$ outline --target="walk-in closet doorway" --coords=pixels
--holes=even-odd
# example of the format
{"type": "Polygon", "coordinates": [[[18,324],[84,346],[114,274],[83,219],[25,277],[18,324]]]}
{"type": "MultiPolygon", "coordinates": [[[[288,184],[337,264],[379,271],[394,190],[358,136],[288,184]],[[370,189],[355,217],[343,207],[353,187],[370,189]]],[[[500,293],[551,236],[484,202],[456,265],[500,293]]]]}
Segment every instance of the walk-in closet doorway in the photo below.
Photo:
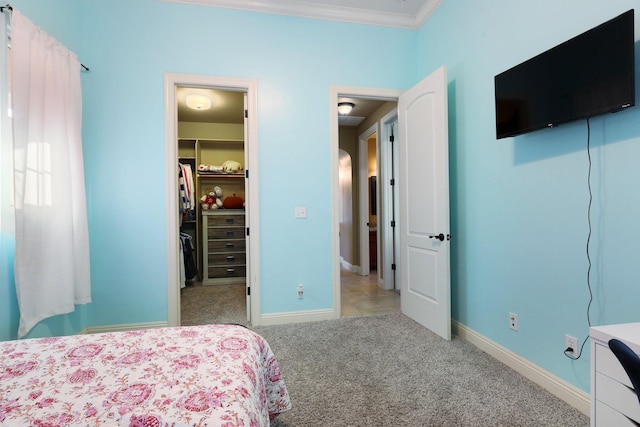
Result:
{"type": "Polygon", "coordinates": [[[165,79],[166,103],[167,201],[168,263],[168,304],[170,325],[185,325],[211,323],[228,323],[259,324],[259,314],[257,202],[257,183],[256,134],[256,83],[250,80],[184,75],[167,75],[165,79]]]}

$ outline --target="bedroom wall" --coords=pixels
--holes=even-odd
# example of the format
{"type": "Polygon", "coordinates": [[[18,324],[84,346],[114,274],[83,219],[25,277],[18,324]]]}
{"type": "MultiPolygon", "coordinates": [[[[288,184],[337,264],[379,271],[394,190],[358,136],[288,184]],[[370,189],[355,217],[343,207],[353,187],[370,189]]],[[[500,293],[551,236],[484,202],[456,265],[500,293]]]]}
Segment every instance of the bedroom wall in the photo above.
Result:
{"type": "MultiPolygon", "coordinates": [[[[580,360],[572,361],[563,355],[565,333],[577,337],[581,343],[588,336],[587,309],[590,297],[587,280],[588,190],[587,124],[585,120],[514,138],[495,140],[493,76],[635,6],[636,38],[640,37],[640,11],[636,0],[621,0],[614,3],[581,0],[525,2],[502,0],[445,1],[419,32],[419,79],[444,63],[448,69],[451,192],[452,278],[453,317],[465,325],[584,390],[589,391],[589,341],[580,360]],[[509,330],[507,320],[509,311],[518,314],[519,332],[509,330]]],[[[637,267],[640,253],[640,191],[637,187],[640,177],[640,106],[618,113],[591,119],[592,194],[591,279],[594,300],[589,314],[593,325],[639,321],[640,289],[637,267]]],[[[636,81],[640,83],[640,43],[636,42],[636,81]]]]}
{"type": "MultiPolygon", "coordinates": [[[[338,154],[331,152],[329,116],[330,85],[406,88],[415,70],[415,31],[263,14],[150,0],[97,2],[19,0],[13,3],[42,27],[74,49],[92,72],[83,75],[84,110],[83,133],[91,247],[93,303],[87,307],[88,317],[76,323],[74,315],[43,322],[29,336],[76,333],[85,327],[167,321],[166,237],[164,147],[164,72],[257,79],[258,85],[258,119],[260,174],[261,307],[264,314],[332,308],[331,159],[338,154]],[[302,224],[292,216],[296,206],[307,206],[308,219],[302,224]],[[305,284],[305,299],[298,301],[295,289],[297,282],[305,284]],[[384,56],[373,72],[368,64],[384,56]],[[68,15],[58,7],[72,9],[68,15]]],[[[8,302],[7,311],[16,313],[16,302],[8,302]]]]}

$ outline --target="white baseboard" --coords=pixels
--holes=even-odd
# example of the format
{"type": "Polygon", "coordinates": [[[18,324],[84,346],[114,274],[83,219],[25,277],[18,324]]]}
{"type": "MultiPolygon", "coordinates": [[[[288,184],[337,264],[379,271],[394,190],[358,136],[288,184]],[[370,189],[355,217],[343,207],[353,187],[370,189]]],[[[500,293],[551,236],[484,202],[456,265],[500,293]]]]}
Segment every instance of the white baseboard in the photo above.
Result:
{"type": "Polygon", "coordinates": [[[261,326],[276,325],[292,323],[300,323],[336,319],[340,317],[335,314],[334,310],[329,309],[325,310],[312,310],[300,312],[290,312],[270,314],[262,314],[260,324],[261,326]]]}
{"type": "Polygon", "coordinates": [[[591,400],[589,394],[545,370],[525,359],[513,352],[492,341],[461,323],[453,321],[452,325],[455,333],[461,338],[471,343],[480,349],[545,389],[557,397],[561,399],[587,416],[590,416],[590,408],[591,400]]]}
{"type": "Polygon", "coordinates": [[[136,330],[156,328],[165,327],[169,326],[168,322],[150,322],[131,324],[113,325],[109,326],[95,327],[89,327],[80,332],[80,334],[92,334],[97,333],[116,332],[136,330]]]}

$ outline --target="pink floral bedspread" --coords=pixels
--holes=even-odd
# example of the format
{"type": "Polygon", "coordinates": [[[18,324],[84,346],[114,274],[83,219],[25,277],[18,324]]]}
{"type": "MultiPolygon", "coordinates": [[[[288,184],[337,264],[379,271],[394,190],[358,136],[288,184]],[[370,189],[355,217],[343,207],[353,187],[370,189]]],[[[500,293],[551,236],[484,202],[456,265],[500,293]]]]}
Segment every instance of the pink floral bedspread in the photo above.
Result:
{"type": "Polygon", "coordinates": [[[248,426],[268,426],[275,415],[290,409],[291,405],[278,363],[267,342],[249,329],[233,325],[204,325],[191,327],[169,328],[0,342],[0,423],[4,426],[35,426],[42,427],[65,426],[248,426]]]}

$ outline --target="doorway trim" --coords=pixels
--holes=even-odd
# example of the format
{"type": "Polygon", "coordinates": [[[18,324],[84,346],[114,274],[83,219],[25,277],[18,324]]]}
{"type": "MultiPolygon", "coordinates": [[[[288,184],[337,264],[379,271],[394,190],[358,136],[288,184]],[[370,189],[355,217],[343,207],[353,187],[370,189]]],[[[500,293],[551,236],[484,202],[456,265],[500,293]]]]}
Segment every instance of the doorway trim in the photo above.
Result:
{"type": "MultiPolygon", "coordinates": [[[[391,134],[391,125],[398,120],[398,114],[397,109],[388,113],[380,120],[381,126],[380,132],[381,134],[377,141],[378,146],[380,174],[384,179],[384,183],[380,179],[379,188],[381,193],[380,210],[383,218],[387,225],[395,218],[396,224],[396,232],[398,229],[398,222],[397,217],[392,217],[393,211],[397,215],[399,202],[399,198],[398,194],[393,194],[396,190],[396,186],[391,184],[392,171],[398,172],[398,166],[397,143],[392,145],[389,141],[391,134]]],[[[381,280],[382,288],[386,290],[396,290],[395,273],[393,266],[397,252],[394,257],[394,250],[399,247],[398,243],[399,237],[397,232],[394,233],[393,229],[389,226],[384,226],[379,229],[380,252],[384,253],[382,270],[385,274],[381,280]]],[[[394,137],[398,134],[396,130],[394,137]]]]}
{"type": "Polygon", "coordinates": [[[176,171],[178,130],[177,121],[176,87],[181,86],[214,88],[224,90],[241,91],[247,94],[248,127],[245,139],[249,143],[244,147],[248,152],[246,170],[250,171],[251,177],[247,182],[248,198],[247,202],[249,207],[245,225],[251,228],[249,243],[249,274],[248,279],[251,290],[251,324],[257,327],[260,323],[259,235],[258,156],[257,93],[257,80],[247,79],[185,74],[164,73],[165,111],[165,156],[166,194],[167,290],[168,326],[180,326],[180,282],[179,259],[179,224],[177,199],[178,189],[178,177],[176,171]]]}
{"type": "Polygon", "coordinates": [[[337,106],[339,97],[355,97],[393,101],[397,101],[399,97],[404,91],[396,89],[389,89],[349,86],[331,85],[330,92],[331,163],[332,189],[332,237],[333,293],[334,315],[336,319],[341,317],[340,243],[339,210],[339,182],[338,178],[339,168],[339,136],[338,115],[337,106]]]}
{"type": "Polygon", "coordinates": [[[359,213],[359,275],[368,276],[371,271],[370,260],[369,233],[370,227],[367,225],[369,221],[369,201],[368,162],[368,141],[374,133],[377,141],[378,123],[375,123],[359,135],[358,156],[358,179],[359,181],[358,185],[359,191],[358,195],[359,213]]]}

